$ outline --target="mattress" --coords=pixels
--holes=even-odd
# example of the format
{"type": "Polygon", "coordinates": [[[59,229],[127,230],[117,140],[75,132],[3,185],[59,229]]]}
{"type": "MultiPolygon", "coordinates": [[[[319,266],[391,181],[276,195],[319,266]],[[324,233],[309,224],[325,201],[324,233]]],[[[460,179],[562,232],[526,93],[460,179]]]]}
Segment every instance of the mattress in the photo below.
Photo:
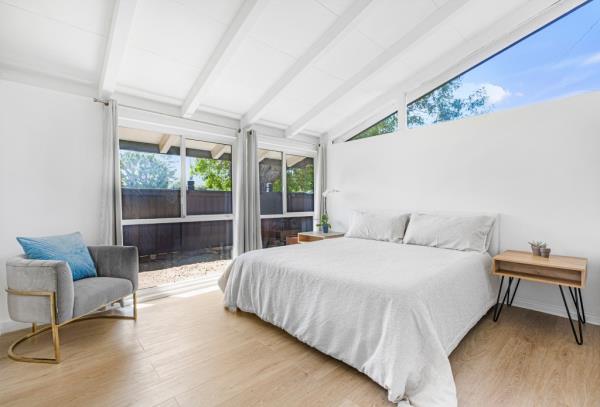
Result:
{"type": "Polygon", "coordinates": [[[491,258],[488,253],[468,252],[352,238],[336,238],[312,243],[259,250],[243,254],[234,260],[220,279],[219,284],[224,293],[224,305],[229,309],[253,313],[262,319],[281,328],[307,344],[358,369],[387,390],[389,401],[416,406],[455,406],[457,402],[456,391],[448,356],[461,340],[495,302],[490,272],[491,258]]]}

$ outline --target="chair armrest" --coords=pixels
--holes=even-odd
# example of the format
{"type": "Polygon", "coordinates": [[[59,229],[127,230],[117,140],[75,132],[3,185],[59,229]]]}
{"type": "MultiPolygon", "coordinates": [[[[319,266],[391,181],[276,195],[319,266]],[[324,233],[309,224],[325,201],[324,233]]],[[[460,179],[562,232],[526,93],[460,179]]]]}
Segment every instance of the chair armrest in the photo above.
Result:
{"type": "MultiPolygon", "coordinates": [[[[27,259],[23,256],[8,259],[6,264],[8,289],[23,292],[52,292],[56,293],[57,322],[61,323],[72,318],[74,302],[74,288],[71,269],[66,262],[53,260],[33,260],[27,259]]],[[[35,323],[51,323],[50,304],[50,297],[20,295],[8,292],[8,308],[11,319],[22,322],[35,323]]]]}
{"type": "Polygon", "coordinates": [[[138,287],[139,260],[137,247],[131,246],[87,246],[96,266],[98,277],[116,277],[131,280],[134,293],[138,287]]]}

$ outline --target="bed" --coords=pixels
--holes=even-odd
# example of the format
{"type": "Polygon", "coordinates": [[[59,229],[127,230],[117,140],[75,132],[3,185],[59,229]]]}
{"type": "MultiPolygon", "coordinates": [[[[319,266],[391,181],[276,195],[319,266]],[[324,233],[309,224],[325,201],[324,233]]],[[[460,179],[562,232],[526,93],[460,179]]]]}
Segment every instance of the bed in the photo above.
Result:
{"type": "Polygon", "coordinates": [[[262,319],[283,329],[303,342],[358,369],[387,390],[390,402],[415,406],[455,406],[458,400],[448,356],[468,332],[496,301],[490,276],[491,258],[489,253],[463,251],[344,237],[306,244],[274,248],[246,253],[233,261],[219,281],[224,294],[224,305],[229,309],[253,313],[262,319]]]}

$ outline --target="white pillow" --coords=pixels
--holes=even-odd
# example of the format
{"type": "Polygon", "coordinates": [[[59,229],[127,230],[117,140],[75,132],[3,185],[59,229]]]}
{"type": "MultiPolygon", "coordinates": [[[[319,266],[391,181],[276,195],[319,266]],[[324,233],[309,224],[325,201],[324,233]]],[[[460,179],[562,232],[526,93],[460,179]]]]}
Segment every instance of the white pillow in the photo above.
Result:
{"type": "Polygon", "coordinates": [[[405,232],[407,222],[409,218],[409,214],[394,214],[396,215],[354,211],[351,217],[349,228],[345,236],[349,237],[392,242],[401,243],[405,232]]]}
{"type": "Polygon", "coordinates": [[[449,216],[430,214],[415,213],[411,215],[404,239],[404,243],[409,244],[428,246],[467,251],[473,251],[484,252],[488,249],[491,239],[491,231],[496,218],[489,216],[449,216]]]}

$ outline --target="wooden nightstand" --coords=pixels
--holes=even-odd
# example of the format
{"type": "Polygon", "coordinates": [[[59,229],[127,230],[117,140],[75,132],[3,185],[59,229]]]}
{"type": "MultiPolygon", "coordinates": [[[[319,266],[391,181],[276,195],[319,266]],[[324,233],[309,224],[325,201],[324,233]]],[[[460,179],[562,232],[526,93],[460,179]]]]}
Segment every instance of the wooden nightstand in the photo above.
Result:
{"type": "Polygon", "coordinates": [[[331,231],[327,233],[319,232],[302,232],[298,233],[298,243],[307,243],[327,239],[342,237],[344,236],[344,233],[331,231]]]}
{"type": "Polygon", "coordinates": [[[535,256],[528,252],[508,250],[498,255],[493,258],[492,273],[501,277],[497,300],[494,310],[493,320],[497,321],[505,303],[509,308],[512,304],[521,279],[536,282],[557,285],[560,291],[576,342],[580,345],[583,343],[582,326],[586,322],[581,291],[585,286],[587,278],[587,259],[578,257],[558,256],[551,256],[547,258],[535,256]],[[563,289],[563,287],[567,287],[576,309],[579,336],[576,331],[563,289]],[[505,277],[508,277],[508,285],[500,301],[505,277]],[[511,297],[511,287],[514,279],[517,280],[511,297]]]}

